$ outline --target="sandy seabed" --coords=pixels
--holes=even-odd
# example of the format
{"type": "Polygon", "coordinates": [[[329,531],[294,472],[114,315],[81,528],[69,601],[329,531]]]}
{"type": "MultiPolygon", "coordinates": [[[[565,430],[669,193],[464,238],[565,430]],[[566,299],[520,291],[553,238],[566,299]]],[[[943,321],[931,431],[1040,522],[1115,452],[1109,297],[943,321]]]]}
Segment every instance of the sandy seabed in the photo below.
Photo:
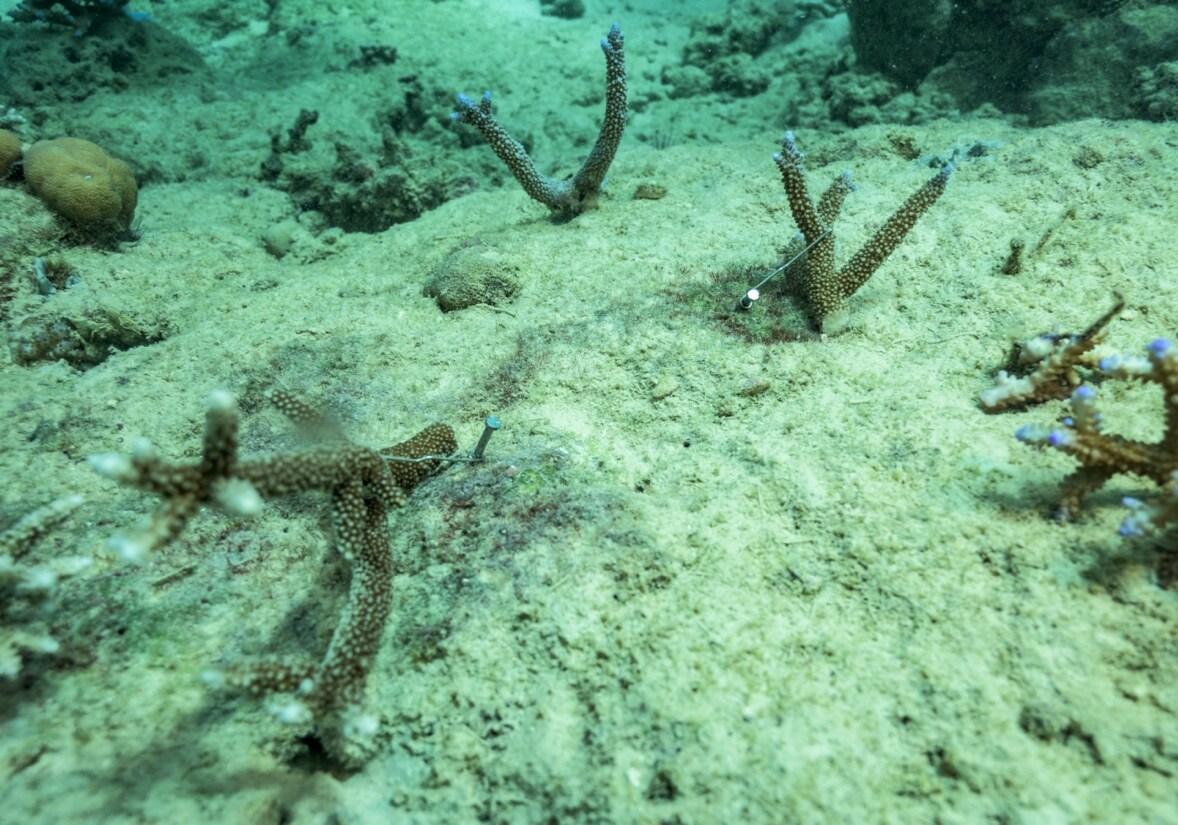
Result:
{"type": "MultiPolygon", "coordinates": [[[[656,148],[623,143],[598,209],[558,225],[513,185],[480,190],[379,234],[336,234],[312,256],[274,259],[258,239],[290,209],[283,195],[224,179],[154,184],[140,192],[144,238],[116,253],[69,249],[80,284],[44,299],[23,283],[9,317],[113,318],[153,339],[82,372],[60,363],[0,366],[0,524],[70,491],[86,497],[82,508],[31,555],[91,555],[93,567],[63,585],[46,622],[63,646],[58,656],[38,659],[0,693],[0,810],[19,822],[591,822],[1172,822],[1178,819],[1178,596],[1157,586],[1157,542],[1120,539],[1121,497],[1153,494],[1151,484],[1122,476],[1090,499],[1078,524],[1048,519],[1071,459],[1017,443],[1017,426],[1055,421],[1067,403],[986,416],[976,401],[1016,339],[1083,329],[1123,293],[1127,306],[1107,332],[1110,347],[1136,354],[1154,337],[1178,335],[1178,134],[1171,125],[1090,121],[1033,129],[968,118],[910,127],[866,127],[833,137],[799,133],[815,189],[848,167],[861,187],[847,199],[836,232],[842,261],[931,173],[896,150],[914,144],[930,154],[984,140],[987,155],[958,164],[946,193],[848,306],[848,329],[825,340],[762,344],[734,335],[717,316],[739,296],[717,289],[714,304],[685,298],[733,267],[771,267],[794,229],[773,162],[774,139],[656,148]],[[383,720],[375,754],[358,772],[338,769],[255,700],[208,693],[198,677],[209,665],[269,655],[321,656],[346,594],[347,571],[330,547],[322,496],[283,498],[247,522],[209,511],[141,568],[118,562],[105,540],[149,514],[156,502],[93,474],[87,456],[125,450],[141,434],[177,461],[198,457],[205,396],[222,387],[241,400],[244,456],[296,448],[289,426],[260,400],[268,386],[282,386],[334,412],[357,443],[387,446],[435,420],[449,421],[467,450],[491,413],[504,421],[482,464],[453,466],[418,490],[393,521],[396,573],[391,620],[369,684],[368,707],[383,720]],[[512,303],[442,314],[421,286],[452,250],[477,242],[514,269],[521,286],[512,303]],[[1034,247],[1017,276],[999,272],[1015,237],[1034,247]],[[642,184],[666,188],[659,200],[631,197],[642,184]]],[[[1161,435],[1162,401],[1151,389],[1108,382],[1100,389],[1107,428],[1138,438],[1161,435]]],[[[9,185],[0,195],[9,210],[37,208],[23,189],[9,185]]]]}

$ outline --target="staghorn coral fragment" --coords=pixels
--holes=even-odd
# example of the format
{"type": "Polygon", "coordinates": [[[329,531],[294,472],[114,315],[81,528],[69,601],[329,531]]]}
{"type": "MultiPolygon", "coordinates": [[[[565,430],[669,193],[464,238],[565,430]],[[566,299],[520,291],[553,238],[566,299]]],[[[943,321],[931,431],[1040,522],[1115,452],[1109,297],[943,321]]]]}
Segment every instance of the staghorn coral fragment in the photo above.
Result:
{"type": "Polygon", "coordinates": [[[256,513],[268,498],[314,490],[328,492],[335,546],[353,569],[348,599],[327,650],[321,661],[243,663],[205,673],[209,686],[234,688],[257,695],[279,693],[294,695],[270,706],[282,720],[300,724],[313,722],[326,747],[345,763],[363,760],[377,723],[360,711],[364,686],[378,649],[391,605],[392,571],[388,514],[405,502],[406,493],[439,468],[440,460],[401,462],[397,457],[414,459],[452,454],[457,447],[452,430],[444,424],[433,424],[413,438],[389,449],[390,457],[346,441],[330,418],[289,394],[278,390],[269,393],[271,402],[303,430],[324,436],[324,446],[263,458],[240,460],[237,454],[238,413],[232,397],[224,391],[213,392],[208,399],[202,456],[196,464],[166,464],[146,440],[137,441],[130,456],[110,454],[91,457],[91,465],[101,474],[162,497],[165,501],[137,532],[113,537],[111,544],[127,561],[138,561],[176,537],[200,506],[212,503],[241,516],[256,513]]]}
{"type": "Polygon", "coordinates": [[[0,533],[0,554],[16,559],[21,558],[38,539],[70,515],[83,502],[79,495],[71,495],[54,501],[26,515],[13,525],[0,533]]]}
{"type": "Polygon", "coordinates": [[[791,132],[786,132],[782,142],[782,152],[772,155],[781,175],[793,217],[809,250],[791,270],[791,281],[800,293],[814,326],[822,332],[838,331],[842,324],[841,312],[844,302],[864,284],[899,244],[918,219],[933,205],[944,191],[954,166],[947,164],[909,198],[841,268],[835,269],[833,224],[847,195],[857,188],[851,181],[850,172],[845,172],[834,181],[815,205],[808,192],[802,155],[791,132]]]}
{"type": "Polygon", "coordinates": [[[624,35],[616,22],[600,43],[606,59],[606,111],[598,137],[588,157],[571,179],[557,180],[541,175],[521,143],[510,135],[491,114],[491,91],[486,91],[478,103],[460,93],[457,98],[459,110],[451,115],[455,121],[471,125],[478,129],[496,154],[507,166],[529,196],[548,207],[557,217],[567,219],[583,211],[591,205],[600,191],[627,123],[626,77],[624,55],[624,35]]]}
{"type": "Polygon", "coordinates": [[[1100,360],[1094,350],[1103,340],[1107,324],[1124,309],[1124,301],[1120,294],[1115,294],[1115,304],[1082,333],[1062,335],[1044,333],[1016,346],[1007,364],[1008,369],[999,370],[995,379],[995,386],[981,392],[979,399],[986,412],[998,412],[1068,397],[1082,381],[1077,367],[1096,368],[1100,360]],[[1020,371],[1028,367],[1034,367],[1030,372],[1020,375],[1013,374],[1016,369],[1020,371]]]}
{"type": "MultiPolygon", "coordinates": [[[[1071,520],[1078,514],[1084,498],[1097,490],[1116,474],[1130,474],[1147,478],[1162,486],[1173,485],[1178,467],[1178,348],[1170,340],[1158,338],[1148,346],[1144,357],[1113,354],[1101,358],[1095,369],[1106,378],[1157,384],[1163,390],[1164,429],[1161,439],[1153,443],[1102,431],[1102,417],[1096,407],[1097,392],[1090,386],[1083,383],[1070,394],[1071,410],[1059,426],[1023,425],[1014,434],[1023,443],[1059,450],[1075,458],[1081,466],[1061,482],[1061,494],[1056,516],[1061,520],[1071,520]]],[[[1169,523],[1172,504],[1166,505],[1164,493],[1156,509],[1158,523],[1169,523]]],[[[1138,508],[1137,527],[1155,519],[1147,508],[1138,508]]],[[[1132,526],[1121,530],[1128,533],[1135,532],[1132,526]]]]}

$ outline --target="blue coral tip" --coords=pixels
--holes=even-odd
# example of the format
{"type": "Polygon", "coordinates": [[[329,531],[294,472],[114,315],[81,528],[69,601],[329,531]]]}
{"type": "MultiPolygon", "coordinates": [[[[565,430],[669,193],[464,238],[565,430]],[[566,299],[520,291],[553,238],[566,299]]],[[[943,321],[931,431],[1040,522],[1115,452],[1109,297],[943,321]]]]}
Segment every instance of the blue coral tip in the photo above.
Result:
{"type": "Polygon", "coordinates": [[[1057,447],[1066,445],[1071,442],[1071,437],[1067,432],[1060,430],[1052,430],[1047,437],[1047,442],[1050,446],[1057,447]]]}
{"type": "Polygon", "coordinates": [[[1072,396],[1074,400],[1086,401],[1094,399],[1096,397],[1096,393],[1094,389],[1088,385],[1081,385],[1074,391],[1072,396]]]}
{"type": "Polygon", "coordinates": [[[1163,338],[1158,338],[1151,342],[1147,348],[1151,353],[1158,355],[1163,355],[1169,350],[1172,345],[1170,340],[1163,338]]]}
{"type": "Polygon", "coordinates": [[[1124,538],[1142,538],[1145,534],[1141,526],[1135,518],[1131,516],[1126,518],[1118,528],[1118,534],[1124,538]]]}
{"type": "Polygon", "coordinates": [[[1032,425],[1022,425],[1014,433],[1015,438],[1021,441],[1026,441],[1031,439],[1033,431],[1032,425]]]}

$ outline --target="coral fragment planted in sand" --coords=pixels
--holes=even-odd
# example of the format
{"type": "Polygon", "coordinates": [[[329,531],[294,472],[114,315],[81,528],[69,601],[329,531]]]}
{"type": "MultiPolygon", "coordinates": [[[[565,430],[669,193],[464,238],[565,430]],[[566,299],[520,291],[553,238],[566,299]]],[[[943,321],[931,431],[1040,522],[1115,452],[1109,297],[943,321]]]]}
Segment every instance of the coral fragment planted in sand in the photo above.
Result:
{"type": "Polygon", "coordinates": [[[782,142],[782,151],[772,156],[780,172],[793,217],[801,234],[802,247],[809,249],[790,270],[789,278],[800,294],[815,327],[824,332],[836,331],[841,326],[843,305],[875,272],[882,263],[896,248],[916,222],[937,200],[945,190],[953,165],[947,164],[909,198],[841,268],[835,268],[835,240],[832,228],[846,195],[858,188],[851,182],[850,172],[845,172],[835,180],[816,203],[810,197],[806,182],[803,157],[791,132],[786,132],[782,142]]]}
{"type": "Polygon", "coordinates": [[[1113,307],[1081,334],[1036,336],[1017,350],[1012,358],[1037,365],[1026,376],[1013,376],[1005,370],[999,371],[995,386],[980,394],[983,408],[994,412],[1068,398],[1071,407],[1056,426],[1029,424],[1019,427],[1015,434],[1022,443],[1058,450],[1076,459],[1081,466],[1063,480],[1056,517],[1062,521],[1076,518],[1085,497],[1102,487],[1115,474],[1129,474],[1146,478],[1166,488],[1166,492],[1150,503],[1127,500],[1134,512],[1123,524],[1122,535],[1136,535],[1167,525],[1178,516],[1174,500],[1178,478],[1178,346],[1168,339],[1157,338],[1147,346],[1144,356],[1127,356],[1115,352],[1099,354],[1093,349],[1101,342],[1106,325],[1124,306],[1119,295],[1113,307]],[[1087,381],[1088,377],[1151,384],[1161,387],[1164,425],[1162,437],[1156,441],[1133,439],[1103,430],[1103,418],[1097,407],[1097,390],[1087,381]]]}
{"type": "Polygon", "coordinates": [[[91,457],[91,464],[101,475],[162,497],[163,503],[138,531],[114,536],[110,544],[125,560],[142,562],[148,554],[174,539],[202,505],[215,504],[237,515],[252,515],[270,498],[315,490],[328,492],[336,548],[353,569],[348,599],[325,655],[320,661],[244,663],[206,674],[208,683],[258,694],[290,693],[288,702],[272,706],[281,719],[294,723],[315,722],[320,738],[333,754],[350,763],[362,758],[374,723],[360,711],[365,681],[374,661],[390,607],[392,588],[392,562],[388,521],[389,511],[402,505],[408,492],[438,468],[439,460],[395,461],[449,455],[457,448],[451,428],[435,423],[408,441],[390,448],[390,459],[375,450],[348,443],[328,417],[284,391],[270,392],[271,402],[295,424],[322,437],[323,446],[269,457],[241,460],[237,453],[238,408],[229,394],[218,390],[209,396],[202,456],[196,464],[165,463],[146,440],[137,440],[131,455],[108,454],[91,457]]]}
{"type": "Polygon", "coordinates": [[[619,144],[627,122],[626,80],[624,54],[624,36],[616,22],[600,43],[606,59],[606,111],[599,135],[588,157],[572,178],[565,180],[550,179],[539,172],[523,146],[500,125],[491,113],[491,94],[488,90],[477,103],[463,94],[457,95],[459,110],[450,116],[458,122],[469,124],[478,129],[495,153],[507,166],[529,196],[548,207],[557,217],[568,218],[582,212],[593,202],[600,191],[619,144]]]}

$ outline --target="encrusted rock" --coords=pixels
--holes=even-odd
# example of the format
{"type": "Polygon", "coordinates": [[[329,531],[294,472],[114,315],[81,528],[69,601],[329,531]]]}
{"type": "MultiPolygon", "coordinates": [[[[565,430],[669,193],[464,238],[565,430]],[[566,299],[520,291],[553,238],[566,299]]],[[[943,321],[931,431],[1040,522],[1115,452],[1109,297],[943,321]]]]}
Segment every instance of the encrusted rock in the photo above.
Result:
{"type": "Polygon", "coordinates": [[[52,362],[63,360],[75,366],[91,366],[95,361],[88,353],[84,342],[74,327],[66,319],[58,317],[37,317],[26,319],[11,332],[8,343],[14,363],[24,366],[40,362],[52,362]]]}
{"type": "Polygon", "coordinates": [[[509,302],[518,289],[517,267],[505,261],[498,250],[483,246],[473,246],[451,253],[430,273],[430,277],[423,290],[424,296],[433,297],[443,311],[461,310],[477,304],[500,306],[509,302]]]}
{"type": "Polygon", "coordinates": [[[1135,112],[1141,117],[1162,122],[1178,119],[1178,61],[1160,63],[1153,68],[1138,67],[1131,97],[1135,112]]]}

